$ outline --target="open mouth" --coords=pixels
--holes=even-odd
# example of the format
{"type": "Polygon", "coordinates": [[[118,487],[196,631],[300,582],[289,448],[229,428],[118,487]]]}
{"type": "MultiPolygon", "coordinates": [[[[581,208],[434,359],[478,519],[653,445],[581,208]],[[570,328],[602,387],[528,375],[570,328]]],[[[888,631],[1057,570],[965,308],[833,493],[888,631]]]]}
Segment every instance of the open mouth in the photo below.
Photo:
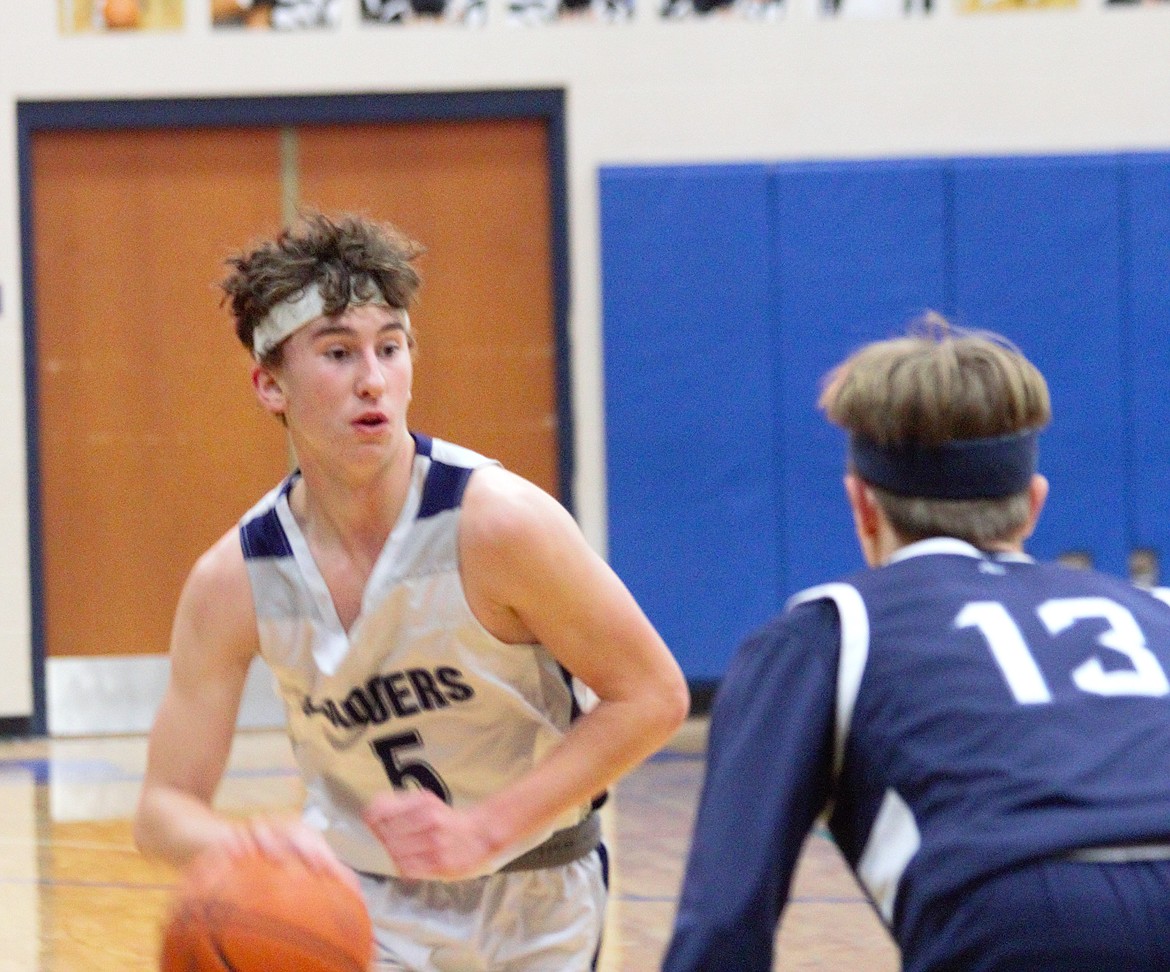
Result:
{"type": "Polygon", "coordinates": [[[374,428],[383,425],[387,422],[386,417],[379,414],[365,414],[356,419],[354,424],[368,428],[374,428]]]}

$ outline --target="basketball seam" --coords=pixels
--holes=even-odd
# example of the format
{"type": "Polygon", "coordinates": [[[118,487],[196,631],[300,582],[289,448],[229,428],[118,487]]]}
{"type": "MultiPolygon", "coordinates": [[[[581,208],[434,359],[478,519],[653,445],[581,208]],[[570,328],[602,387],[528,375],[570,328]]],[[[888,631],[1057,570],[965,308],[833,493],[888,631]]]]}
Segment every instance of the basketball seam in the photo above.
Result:
{"type": "Polygon", "coordinates": [[[229,927],[261,934],[269,933],[329,963],[340,963],[358,972],[365,972],[365,967],[335,945],[313,933],[281,921],[241,909],[236,906],[220,902],[209,902],[204,909],[204,918],[213,943],[228,972],[238,972],[235,966],[229,961],[220,945],[220,935],[229,927]]]}
{"type": "Polygon", "coordinates": [[[209,927],[210,934],[209,939],[217,957],[221,963],[225,972],[239,972],[234,965],[228,958],[224,952],[221,943],[214,933],[215,929],[209,927]]]}

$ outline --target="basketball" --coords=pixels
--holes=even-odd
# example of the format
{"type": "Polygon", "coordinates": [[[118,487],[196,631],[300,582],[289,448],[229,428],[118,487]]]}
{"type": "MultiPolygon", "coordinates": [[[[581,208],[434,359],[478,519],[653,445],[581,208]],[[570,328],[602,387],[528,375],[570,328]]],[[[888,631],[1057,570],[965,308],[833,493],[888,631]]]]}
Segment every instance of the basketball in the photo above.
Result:
{"type": "Polygon", "coordinates": [[[373,950],[372,925],[363,900],[358,893],[331,874],[316,871],[295,860],[277,860],[258,854],[233,859],[222,855],[197,859],[182,876],[164,931],[160,972],[267,972],[289,968],[304,972],[368,972],[373,950]]]}

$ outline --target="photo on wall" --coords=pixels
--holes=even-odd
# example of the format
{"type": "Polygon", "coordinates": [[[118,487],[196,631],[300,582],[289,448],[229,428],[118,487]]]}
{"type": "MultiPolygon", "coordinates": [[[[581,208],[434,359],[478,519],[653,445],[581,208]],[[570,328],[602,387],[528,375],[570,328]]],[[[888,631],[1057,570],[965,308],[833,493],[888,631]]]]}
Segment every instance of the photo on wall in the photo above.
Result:
{"type": "Polygon", "coordinates": [[[719,19],[769,20],[779,19],[783,14],[785,7],[785,0],[660,0],[660,14],[662,18],[670,20],[719,19]]]}
{"type": "Polygon", "coordinates": [[[536,26],[559,22],[592,22],[606,24],[632,21],[634,10],[634,0],[507,0],[508,22],[521,26],[536,26]]]}
{"type": "Polygon", "coordinates": [[[940,0],[818,0],[820,12],[825,16],[860,19],[893,19],[929,15],[940,0]]]}
{"type": "Polygon", "coordinates": [[[176,30],[183,26],[184,0],[58,0],[59,25],[62,34],[77,34],[110,31],[159,31],[176,30]]]}
{"type": "Polygon", "coordinates": [[[957,0],[957,9],[960,13],[1009,12],[1046,9],[1066,9],[1078,7],[1078,0],[957,0]]]}
{"type": "Polygon", "coordinates": [[[341,0],[211,0],[211,15],[213,28],[222,29],[294,30],[336,27],[339,21],[341,0]]]}
{"type": "Polygon", "coordinates": [[[360,0],[361,20],[366,23],[404,25],[415,23],[432,23],[474,27],[482,26],[487,21],[487,0],[360,0]]]}

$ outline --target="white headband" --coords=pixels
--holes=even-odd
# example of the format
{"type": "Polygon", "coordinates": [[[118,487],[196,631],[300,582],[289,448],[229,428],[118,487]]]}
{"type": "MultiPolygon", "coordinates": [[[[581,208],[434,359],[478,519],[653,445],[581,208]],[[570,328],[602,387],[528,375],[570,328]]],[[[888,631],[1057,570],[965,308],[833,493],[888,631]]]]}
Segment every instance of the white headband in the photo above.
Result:
{"type": "MultiPolygon", "coordinates": [[[[270,351],[293,333],[325,313],[325,301],[316,282],[305,287],[295,299],[284,301],[273,306],[253,331],[253,353],[256,360],[262,360],[270,351]]],[[[389,306],[376,290],[375,296],[368,299],[358,298],[356,294],[351,294],[351,305],[379,304],[389,306]]],[[[404,327],[409,331],[409,320],[406,310],[402,309],[404,327]]]]}

